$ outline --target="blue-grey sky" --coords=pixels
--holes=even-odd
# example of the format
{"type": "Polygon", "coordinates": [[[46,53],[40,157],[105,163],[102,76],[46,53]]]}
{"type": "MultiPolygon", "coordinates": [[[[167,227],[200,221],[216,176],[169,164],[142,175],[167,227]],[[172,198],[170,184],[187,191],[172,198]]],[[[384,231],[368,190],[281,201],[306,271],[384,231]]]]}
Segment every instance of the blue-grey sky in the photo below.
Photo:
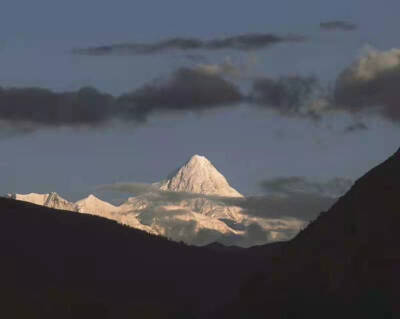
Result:
{"type": "MultiPolygon", "coordinates": [[[[383,51],[400,47],[398,38],[400,2],[388,0],[383,4],[374,0],[338,0],[210,1],[149,0],[145,1],[113,1],[89,0],[53,1],[3,0],[0,15],[0,87],[42,87],[58,92],[76,90],[84,86],[92,86],[103,92],[118,95],[132,91],[157,78],[167,76],[181,67],[195,67],[198,63],[187,57],[188,53],[199,54],[203,64],[220,64],[227,60],[234,65],[247,65],[246,77],[301,75],[318,77],[324,86],[333,85],[341,71],[357,59],[370,47],[383,51]],[[298,34],[306,37],[307,41],[299,43],[283,43],[252,51],[227,49],[223,50],[187,52],[176,50],[154,54],[93,56],[71,54],[71,49],[109,45],[128,42],[151,43],[175,37],[211,39],[248,33],[298,34]],[[358,25],[354,31],[322,31],[319,26],[322,21],[347,21],[358,25]]],[[[244,104],[198,113],[173,113],[151,115],[146,123],[126,123],[92,129],[46,127],[30,134],[1,134],[0,192],[58,192],[68,199],[76,200],[94,191],[96,186],[120,181],[151,182],[159,180],[196,153],[206,156],[228,179],[234,187],[246,195],[260,193],[259,181],[280,176],[302,176],[323,180],[335,177],[357,178],[391,154],[399,145],[400,123],[377,115],[338,113],[331,114],[318,121],[307,117],[287,116],[259,107],[244,104]],[[346,132],[345,127],[361,121],[369,128],[346,132]]],[[[238,83],[245,91],[249,84],[248,80],[238,79],[238,83]]]]}

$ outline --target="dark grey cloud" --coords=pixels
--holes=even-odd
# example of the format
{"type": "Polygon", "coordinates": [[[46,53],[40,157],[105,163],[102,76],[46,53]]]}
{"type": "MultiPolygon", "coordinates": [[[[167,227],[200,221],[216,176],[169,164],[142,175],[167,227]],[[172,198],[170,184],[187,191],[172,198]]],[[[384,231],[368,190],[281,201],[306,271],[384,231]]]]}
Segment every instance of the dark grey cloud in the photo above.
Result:
{"type": "MultiPolygon", "coordinates": [[[[276,79],[268,78],[259,78],[253,81],[252,89],[246,100],[251,104],[274,110],[285,116],[294,116],[313,119],[319,119],[334,112],[341,111],[353,115],[360,113],[369,116],[377,114],[396,123],[400,123],[400,91],[397,86],[400,81],[400,49],[393,49],[386,51],[370,50],[359,58],[339,74],[333,86],[322,86],[318,78],[311,76],[287,76],[276,79]]],[[[357,122],[344,129],[347,133],[368,129],[365,123],[357,122]]]]}
{"type": "Polygon", "coordinates": [[[337,177],[324,182],[318,182],[310,180],[306,177],[295,176],[291,177],[279,177],[261,182],[260,185],[265,191],[272,193],[284,194],[301,193],[318,194],[330,197],[338,197],[342,195],[349,190],[353,183],[352,179],[337,177]]]}
{"type": "Polygon", "coordinates": [[[313,76],[288,76],[276,79],[268,78],[259,78],[254,80],[249,99],[254,104],[277,111],[283,115],[299,115],[310,116],[318,114],[313,101],[319,93],[321,89],[318,79],[313,76]]]}
{"type": "Polygon", "coordinates": [[[352,124],[351,124],[346,127],[345,128],[344,132],[347,133],[351,133],[359,131],[364,131],[369,129],[369,128],[365,123],[361,122],[357,122],[352,124]]]}
{"type": "Polygon", "coordinates": [[[23,130],[35,130],[35,125],[42,126],[79,126],[83,125],[94,126],[101,125],[110,120],[113,115],[114,98],[110,95],[101,93],[92,88],[87,87],[75,92],[70,92],[56,93],[47,89],[37,88],[0,88],[0,121],[8,123],[14,123],[23,130]]]}
{"type": "Polygon", "coordinates": [[[400,49],[393,49],[388,51],[383,52],[372,50],[344,70],[337,79],[334,91],[334,100],[336,108],[351,113],[363,112],[376,113],[395,122],[400,122],[400,92],[398,85],[400,78],[400,49]]]}
{"type": "Polygon", "coordinates": [[[243,97],[238,87],[217,74],[213,74],[196,69],[182,68],[176,71],[170,78],[165,81],[155,81],[140,88],[132,92],[119,97],[117,102],[126,110],[127,117],[133,117],[140,120],[145,120],[149,114],[154,112],[173,111],[201,111],[228,105],[231,106],[241,101],[243,97]]]}
{"type": "Polygon", "coordinates": [[[201,49],[206,50],[220,50],[224,49],[241,50],[253,50],[262,49],[275,44],[286,42],[303,42],[307,39],[304,36],[294,35],[281,36],[269,33],[249,33],[208,40],[204,40],[196,38],[173,38],[154,43],[124,43],[76,49],[72,51],[74,54],[99,56],[104,55],[127,55],[148,54],[161,53],[170,50],[192,51],[201,49]]]}
{"type": "MultiPolygon", "coordinates": [[[[186,112],[200,112],[225,107],[232,107],[244,101],[251,106],[256,106],[277,111],[284,116],[296,116],[304,118],[319,119],[322,115],[331,111],[345,111],[351,114],[363,111],[374,111],[394,121],[400,121],[400,90],[396,89],[400,78],[400,50],[395,49],[387,52],[371,52],[340,73],[333,90],[323,89],[317,78],[313,76],[288,76],[275,79],[269,78],[257,78],[252,80],[252,86],[248,94],[244,94],[236,84],[227,78],[240,78],[243,70],[228,60],[221,64],[203,64],[193,68],[180,68],[167,77],[158,79],[144,85],[128,93],[115,97],[88,87],[72,92],[57,92],[40,88],[0,88],[0,137],[8,137],[16,134],[26,134],[42,128],[67,127],[80,127],[97,128],[120,122],[136,125],[145,123],[151,115],[161,113],[186,112]]],[[[364,129],[363,124],[347,128],[347,132],[364,129]]]]}
{"type": "Polygon", "coordinates": [[[294,218],[307,221],[315,219],[319,214],[319,213],[328,209],[332,206],[336,199],[328,196],[318,194],[298,193],[294,192],[283,195],[250,196],[243,199],[237,199],[225,198],[221,200],[227,205],[231,205],[241,207],[245,213],[251,216],[266,218],[294,218]]]}
{"type": "Polygon", "coordinates": [[[40,128],[53,127],[101,127],[114,121],[118,121],[134,123],[144,123],[150,115],[156,112],[183,112],[187,111],[194,112],[230,105],[240,102],[243,98],[238,88],[232,83],[224,79],[221,75],[196,69],[180,68],[166,79],[154,81],[129,93],[116,97],[100,92],[93,88],[86,87],[74,92],[57,92],[40,88],[0,88],[0,123],[3,123],[0,136],[11,136],[13,132],[24,133],[30,133],[40,128]]]}
{"type": "Polygon", "coordinates": [[[357,29],[357,25],[353,23],[345,21],[337,20],[333,20],[335,21],[331,21],[321,22],[320,25],[321,30],[328,31],[353,31],[357,29]]]}
{"type": "Polygon", "coordinates": [[[241,201],[235,199],[233,200],[225,199],[225,203],[235,202],[235,205],[244,209],[247,214],[254,216],[275,218],[292,217],[307,221],[315,219],[322,211],[326,211],[334,204],[338,197],[348,191],[353,183],[350,179],[344,178],[334,178],[325,182],[318,182],[312,181],[304,177],[279,177],[261,182],[260,185],[267,194],[263,196],[256,196],[248,197],[241,201]]]}
{"type": "MultiPolygon", "coordinates": [[[[337,78],[333,86],[322,86],[319,80],[313,76],[287,76],[276,79],[268,78],[259,78],[253,81],[252,89],[247,99],[251,104],[274,110],[285,116],[296,116],[304,118],[318,119],[333,112],[343,111],[351,115],[361,113],[369,116],[377,114],[396,123],[400,122],[400,91],[397,86],[400,81],[400,49],[394,49],[386,51],[379,51],[370,49],[367,53],[359,58],[352,64],[344,69],[337,78]]],[[[368,129],[364,123],[358,122],[344,129],[348,133],[368,129]]]]}
{"type": "Polygon", "coordinates": [[[196,63],[206,63],[208,62],[208,58],[204,55],[200,54],[185,54],[184,57],[189,60],[196,63]]]}

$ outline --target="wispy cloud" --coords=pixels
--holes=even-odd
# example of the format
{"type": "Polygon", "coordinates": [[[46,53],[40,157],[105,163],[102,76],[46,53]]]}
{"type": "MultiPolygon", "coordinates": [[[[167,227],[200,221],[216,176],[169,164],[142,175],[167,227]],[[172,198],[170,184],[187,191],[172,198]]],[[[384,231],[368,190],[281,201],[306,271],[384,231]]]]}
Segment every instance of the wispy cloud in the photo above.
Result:
{"type": "Polygon", "coordinates": [[[238,207],[242,208],[244,213],[252,216],[266,218],[297,218],[303,220],[310,220],[315,218],[322,211],[326,210],[335,202],[336,198],[322,193],[294,191],[288,191],[284,193],[274,194],[270,194],[263,196],[252,196],[244,198],[227,197],[193,193],[165,191],[160,190],[151,184],[146,185],[139,183],[116,183],[118,184],[105,185],[101,186],[102,189],[116,191],[138,195],[144,195],[151,201],[153,205],[176,205],[183,201],[198,199],[200,198],[212,201],[221,205],[238,207]]]}
{"type": "Polygon", "coordinates": [[[131,200],[144,205],[142,209],[133,211],[136,217],[145,225],[150,226],[154,225],[159,226],[166,230],[166,235],[175,240],[185,240],[193,244],[204,244],[216,241],[230,245],[237,245],[246,247],[278,240],[286,240],[291,238],[305,225],[305,221],[314,219],[320,212],[329,208],[333,203],[335,199],[320,196],[304,194],[296,194],[292,196],[273,195],[244,198],[240,197],[236,198],[195,193],[165,191],[161,190],[154,184],[132,183],[117,183],[109,185],[101,185],[98,189],[116,191],[136,195],[131,200]],[[198,230],[196,218],[193,211],[180,205],[185,202],[199,199],[207,200],[221,206],[233,206],[241,208],[245,219],[240,223],[216,219],[215,223],[224,223],[232,229],[239,230],[241,234],[225,233],[211,229],[198,230]]]}
{"type": "Polygon", "coordinates": [[[335,198],[340,196],[344,194],[352,186],[353,182],[351,179],[337,177],[323,182],[313,181],[305,177],[297,176],[291,176],[289,177],[279,177],[263,181],[259,184],[265,191],[273,193],[282,194],[303,193],[318,194],[326,196],[335,198]]]}
{"type": "Polygon", "coordinates": [[[321,30],[328,31],[353,31],[357,29],[357,25],[353,23],[345,21],[339,20],[335,20],[331,21],[321,22],[320,25],[321,30]]]}
{"type": "Polygon", "coordinates": [[[242,208],[244,213],[252,216],[266,218],[294,218],[307,221],[313,220],[323,211],[325,211],[333,205],[336,199],[331,197],[318,194],[300,193],[294,192],[281,195],[250,196],[244,199],[233,199],[225,198],[224,203],[228,205],[234,205],[242,208]]]}
{"type": "Polygon", "coordinates": [[[367,130],[369,129],[367,125],[365,123],[361,122],[356,122],[354,123],[349,125],[345,127],[344,133],[352,133],[354,132],[367,130]]]}
{"type": "Polygon", "coordinates": [[[281,43],[288,42],[302,42],[306,41],[306,37],[299,35],[291,35],[281,36],[269,33],[248,33],[218,38],[208,40],[204,40],[197,38],[181,38],[179,37],[168,39],[153,43],[124,43],[75,49],[71,53],[85,55],[127,55],[150,54],[165,52],[169,50],[194,51],[195,50],[221,50],[225,49],[238,50],[257,50],[281,43]]]}
{"type": "Polygon", "coordinates": [[[313,107],[320,90],[319,80],[313,76],[297,76],[291,76],[281,77],[277,79],[269,78],[265,77],[256,79],[253,82],[252,88],[249,99],[252,103],[265,108],[273,109],[283,115],[294,116],[298,115],[305,116],[316,116],[319,110],[313,107]]]}

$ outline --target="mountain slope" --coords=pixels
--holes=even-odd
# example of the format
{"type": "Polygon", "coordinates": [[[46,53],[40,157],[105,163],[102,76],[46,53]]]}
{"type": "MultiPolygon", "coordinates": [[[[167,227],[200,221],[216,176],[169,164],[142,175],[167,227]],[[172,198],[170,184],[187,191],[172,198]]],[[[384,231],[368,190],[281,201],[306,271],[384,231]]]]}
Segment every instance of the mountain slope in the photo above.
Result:
{"type": "Polygon", "coordinates": [[[250,250],[237,249],[233,250],[219,250],[191,247],[142,232],[96,216],[52,209],[12,199],[0,198],[0,249],[2,253],[0,265],[0,279],[2,286],[0,293],[0,317],[5,318],[179,318],[191,318],[195,314],[202,314],[205,319],[210,308],[233,297],[237,290],[239,281],[255,270],[260,265],[259,258],[250,250]]]}
{"type": "Polygon", "coordinates": [[[219,313],[218,318],[238,318],[249,310],[256,316],[272,316],[276,318],[336,318],[340,317],[395,318],[400,314],[400,308],[398,304],[400,279],[400,252],[399,248],[400,240],[400,203],[399,199],[400,189],[400,150],[384,162],[370,171],[356,182],[350,190],[328,211],[323,213],[303,231],[285,246],[280,255],[275,257],[273,266],[255,279],[242,285],[242,295],[223,315],[219,313]]]}

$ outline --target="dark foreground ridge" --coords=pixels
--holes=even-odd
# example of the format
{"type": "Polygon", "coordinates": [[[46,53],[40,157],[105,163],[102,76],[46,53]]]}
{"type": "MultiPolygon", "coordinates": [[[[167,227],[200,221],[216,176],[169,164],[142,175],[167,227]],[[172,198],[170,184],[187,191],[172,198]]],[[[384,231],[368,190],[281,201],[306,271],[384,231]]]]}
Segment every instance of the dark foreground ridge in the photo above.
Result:
{"type": "Polygon", "coordinates": [[[295,238],[286,244],[280,252],[269,260],[269,267],[242,286],[240,297],[219,312],[218,318],[367,318],[400,318],[400,248],[400,149],[386,161],[373,169],[357,181],[349,191],[337,201],[329,211],[323,213],[295,238]]]}
{"type": "Polygon", "coordinates": [[[130,228],[100,217],[53,209],[10,199],[0,198],[0,249],[1,253],[0,268],[0,318],[176,318],[207,317],[212,309],[220,303],[225,303],[233,299],[241,282],[265,263],[261,260],[271,252],[268,248],[263,254],[239,248],[226,248],[216,245],[204,248],[188,246],[130,228]]]}
{"type": "Polygon", "coordinates": [[[55,210],[9,199],[0,199],[0,277],[1,283],[0,318],[231,318],[398,318],[400,313],[398,302],[400,295],[400,231],[400,151],[358,180],[347,194],[340,198],[330,210],[323,213],[292,241],[245,249],[212,245],[203,248],[191,247],[147,234],[99,217],[55,210]]]}

